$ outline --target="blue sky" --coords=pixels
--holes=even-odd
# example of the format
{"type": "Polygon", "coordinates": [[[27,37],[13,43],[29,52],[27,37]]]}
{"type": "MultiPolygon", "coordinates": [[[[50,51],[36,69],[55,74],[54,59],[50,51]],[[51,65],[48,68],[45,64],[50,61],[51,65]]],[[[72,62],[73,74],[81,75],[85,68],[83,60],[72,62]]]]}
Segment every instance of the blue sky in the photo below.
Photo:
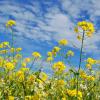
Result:
{"type": "Polygon", "coordinates": [[[75,62],[77,61],[78,62],[79,51],[80,50],[73,47],[72,44],[73,43],[79,47],[80,47],[80,43],[77,39],[76,41],[76,36],[73,30],[77,22],[80,21],[84,20],[93,22],[96,30],[92,38],[87,38],[85,41],[85,49],[86,55],[97,59],[100,59],[100,8],[99,3],[100,5],[100,0],[0,0],[0,42],[6,40],[11,41],[11,36],[8,30],[6,29],[5,28],[5,23],[10,19],[11,19],[15,20],[17,24],[16,25],[14,28],[15,40],[15,45],[18,47],[22,47],[23,49],[23,54],[26,56],[30,56],[33,51],[38,51],[44,56],[46,55],[47,51],[50,51],[57,43],[57,41],[64,38],[68,40],[69,42],[68,46],[66,47],[68,50],[71,49],[75,52],[75,58],[73,58],[74,63],[75,62]]]}

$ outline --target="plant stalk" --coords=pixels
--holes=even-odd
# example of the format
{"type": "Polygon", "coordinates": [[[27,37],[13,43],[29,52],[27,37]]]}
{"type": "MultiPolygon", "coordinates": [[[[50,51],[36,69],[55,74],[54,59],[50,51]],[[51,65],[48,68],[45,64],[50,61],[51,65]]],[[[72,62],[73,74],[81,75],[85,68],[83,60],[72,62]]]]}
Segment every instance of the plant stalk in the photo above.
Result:
{"type": "Polygon", "coordinates": [[[79,65],[77,73],[77,88],[76,86],[77,91],[77,95],[78,97],[78,92],[79,86],[78,88],[79,80],[79,72],[81,67],[82,59],[83,46],[84,43],[85,31],[83,31],[82,40],[81,48],[80,52],[79,65]]]}

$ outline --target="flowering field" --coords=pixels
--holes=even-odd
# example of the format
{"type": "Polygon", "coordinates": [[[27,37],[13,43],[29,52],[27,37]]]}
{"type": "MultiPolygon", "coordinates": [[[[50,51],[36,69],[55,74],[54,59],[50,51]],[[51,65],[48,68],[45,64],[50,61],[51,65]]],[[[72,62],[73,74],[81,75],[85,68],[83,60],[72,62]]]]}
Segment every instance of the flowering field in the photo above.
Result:
{"type": "Polygon", "coordinates": [[[11,31],[10,32],[12,40],[10,44],[7,40],[1,43],[0,44],[0,100],[100,100],[100,60],[98,60],[88,57],[87,59],[83,60],[83,54],[84,42],[86,38],[90,38],[93,36],[94,30],[95,32],[94,25],[90,22],[82,21],[77,23],[76,27],[74,28],[73,28],[75,32],[77,38],[81,44],[79,58],[79,65],[77,65],[77,69],[71,62],[71,58],[75,55],[73,51],[71,50],[66,50],[65,46],[66,47],[69,42],[65,39],[58,41],[58,45],[56,45],[53,49],[52,47],[50,52],[49,50],[46,57],[42,57],[42,55],[38,52],[33,52],[31,57],[24,58],[22,54],[20,53],[22,49],[23,48],[15,48],[14,43],[14,33],[13,26],[17,23],[13,20],[9,20],[6,24],[6,28],[11,31]],[[39,71],[35,71],[31,70],[34,68],[36,62],[38,62],[41,60],[48,64],[51,68],[53,72],[50,76],[46,73],[43,70],[44,67],[42,63],[39,66],[39,71]],[[57,61],[56,62],[57,57],[61,59],[57,61]]]}

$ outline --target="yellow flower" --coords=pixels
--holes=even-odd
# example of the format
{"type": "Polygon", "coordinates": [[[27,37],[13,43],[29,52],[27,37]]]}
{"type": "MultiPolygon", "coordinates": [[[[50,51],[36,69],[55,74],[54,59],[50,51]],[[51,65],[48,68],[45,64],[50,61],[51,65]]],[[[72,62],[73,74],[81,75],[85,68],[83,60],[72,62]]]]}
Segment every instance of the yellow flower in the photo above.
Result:
{"type": "Polygon", "coordinates": [[[37,78],[36,81],[40,84],[44,83],[43,82],[43,81],[37,78]]]}
{"type": "Polygon", "coordinates": [[[78,35],[77,38],[78,40],[82,40],[82,36],[80,35],[78,35]]]}
{"type": "Polygon", "coordinates": [[[74,52],[71,50],[69,50],[66,55],[69,56],[74,56],[74,52]]]}
{"type": "Polygon", "coordinates": [[[0,48],[3,48],[10,47],[9,42],[5,41],[6,42],[2,42],[0,45],[0,48]]]}
{"type": "Polygon", "coordinates": [[[47,55],[47,56],[52,57],[52,52],[48,52],[47,55]]]}
{"type": "Polygon", "coordinates": [[[0,50],[0,54],[6,54],[8,51],[9,50],[0,50]]]}
{"type": "Polygon", "coordinates": [[[16,72],[16,77],[19,79],[17,80],[21,82],[24,81],[24,72],[20,70],[16,72]]]}
{"type": "Polygon", "coordinates": [[[29,58],[25,58],[24,62],[25,61],[27,63],[31,61],[31,59],[29,58]]]}
{"type": "Polygon", "coordinates": [[[32,55],[33,56],[36,58],[40,58],[41,56],[39,52],[33,52],[32,55]]]}
{"type": "Polygon", "coordinates": [[[85,26],[81,26],[81,27],[85,32],[87,29],[87,27],[85,26]]]}
{"type": "Polygon", "coordinates": [[[87,76],[86,79],[90,81],[94,81],[96,79],[92,76],[87,76]]]}
{"type": "Polygon", "coordinates": [[[96,63],[96,62],[97,61],[92,58],[88,58],[86,61],[87,63],[92,65],[96,63]]]}
{"type": "Polygon", "coordinates": [[[0,57],[0,67],[4,67],[2,66],[3,64],[4,58],[0,57]]]}
{"type": "MultiPolygon", "coordinates": [[[[72,90],[67,89],[67,93],[69,96],[76,97],[77,95],[77,90],[76,89],[72,90]]],[[[80,91],[78,91],[78,98],[77,96],[78,100],[82,99],[82,92],[80,91]]]]}
{"type": "Polygon", "coordinates": [[[86,21],[80,21],[82,22],[78,22],[77,25],[80,26],[86,25],[86,21]]]}
{"type": "Polygon", "coordinates": [[[74,30],[74,32],[78,33],[79,32],[78,27],[75,27],[74,30]]]}
{"type": "Polygon", "coordinates": [[[80,74],[81,78],[85,79],[83,80],[93,81],[96,79],[92,76],[88,76],[84,71],[80,71],[80,74]]]}
{"type": "Polygon", "coordinates": [[[14,68],[14,64],[10,62],[8,62],[5,64],[5,68],[8,70],[13,70],[14,68]]]}
{"type": "Polygon", "coordinates": [[[19,69],[24,72],[28,72],[29,70],[29,68],[24,68],[26,67],[19,69]]]}
{"type": "Polygon", "coordinates": [[[63,45],[64,46],[68,44],[68,41],[65,39],[63,39],[59,41],[59,45],[63,45]]]}
{"type": "Polygon", "coordinates": [[[41,94],[37,93],[39,94],[34,94],[34,96],[32,96],[32,100],[40,100],[41,94]]]}
{"type": "Polygon", "coordinates": [[[35,94],[34,96],[30,96],[29,94],[29,96],[25,96],[25,100],[40,100],[39,97],[40,94],[35,94]]]}
{"type": "Polygon", "coordinates": [[[92,35],[95,31],[94,26],[91,22],[81,21],[82,22],[78,22],[77,26],[75,31],[78,32],[78,28],[81,28],[85,33],[88,37],[91,37],[92,35]]]}
{"type": "Polygon", "coordinates": [[[22,58],[22,55],[21,54],[17,54],[16,53],[15,58],[18,59],[22,58]]]}
{"type": "Polygon", "coordinates": [[[8,96],[8,100],[14,100],[14,96],[8,96]]]}
{"type": "Polygon", "coordinates": [[[53,49],[52,51],[52,55],[55,56],[57,55],[57,51],[56,53],[53,49]]]}
{"type": "Polygon", "coordinates": [[[63,62],[59,61],[59,62],[54,63],[52,67],[55,71],[62,72],[64,71],[66,67],[63,62]]]}
{"type": "Polygon", "coordinates": [[[57,85],[61,86],[64,85],[65,85],[65,81],[63,80],[57,80],[57,85]]]}
{"type": "Polygon", "coordinates": [[[90,64],[86,64],[86,66],[88,69],[92,69],[92,65],[90,64]]]}
{"type": "Polygon", "coordinates": [[[55,52],[59,52],[61,48],[60,48],[56,46],[55,46],[53,50],[55,52]]]}
{"type": "Polygon", "coordinates": [[[29,82],[35,81],[35,77],[36,79],[35,75],[30,75],[28,78],[29,82]]]}
{"type": "Polygon", "coordinates": [[[25,100],[32,100],[32,96],[25,96],[25,100]]]}
{"type": "Polygon", "coordinates": [[[23,48],[16,48],[16,52],[20,52],[22,49],[23,48]]]}
{"type": "Polygon", "coordinates": [[[48,79],[48,75],[46,73],[42,72],[41,71],[39,78],[40,76],[41,80],[46,81],[48,79]]]}
{"type": "Polygon", "coordinates": [[[86,34],[89,38],[90,37],[92,36],[91,32],[86,32],[86,34]]]}
{"type": "Polygon", "coordinates": [[[16,52],[15,51],[15,48],[11,48],[10,51],[12,53],[16,52]]]}
{"type": "Polygon", "coordinates": [[[22,64],[22,67],[26,67],[26,63],[24,61],[22,64]]]}
{"type": "Polygon", "coordinates": [[[8,21],[7,21],[6,25],[7,29],[9,27],[11,27],[17,24],[16,23],[14,20],[10,20],[8,21]]]}
{"type": "Polygon", "coordinates": [[[81,73],[80,74],[81,78],[85,79],[87,76],[87,75],[83,70],[79,72],[81,73]]]}
{"type": "Polygon", "coordinates": [[[61,100],[67,100],[64,96],[61,100]]]}
{"type": "Polygon", "coordinates": [[[3,48],[3,46],[4,45],[0,44],[0,48],[3,48]]]}
{"type": "Polygon", "coordinates": [[[47,57],[47,62],[53,61],[53,57],[47,57]]]}

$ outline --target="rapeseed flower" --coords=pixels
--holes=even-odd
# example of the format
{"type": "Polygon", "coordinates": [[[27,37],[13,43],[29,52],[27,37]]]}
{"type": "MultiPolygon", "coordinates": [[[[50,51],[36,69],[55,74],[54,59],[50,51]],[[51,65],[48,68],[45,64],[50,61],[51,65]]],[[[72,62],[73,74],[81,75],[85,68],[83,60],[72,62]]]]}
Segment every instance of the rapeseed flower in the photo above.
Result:
{"type": "Polygon", "coordinates": [[[32,75],[28,76],[29,83],[30,82],[35,81],[36,77],[35,75],[32,75]]]}
{"type": "Polygon", "coordinates": [[[53,61],[53,57],[47,57],[46,61],[47,59],[47,62],[49,62],[53,61]]]}
{"type": "Polygon", "coordinates": [[[96,63],[96,62],[97,61],[92,58],[88,58],[86,61],[87,63],[92,65],[96,63]]]}
{"type": "Polygon", "coordinates": [[[74,52],[71,50],[69,50],[66,55],[67,56],[74,56],[74,52]]]}
{"type": "Polygon", "coordinates": [[[16,72],[16,76],[19,82],[20,82],[24,81],[25,75],[24,77],[24,72],[20,70],[16,72]]]}
{"type": "Polygon", "coordinates": [[[52,52],[48,52],[47,55],[48,57],[52,57],[52,55],[53,57],[52,52]]]}
{"type": "Polygon", "coordinates": [[[20,70],[24,72],[29,72],[29,68],[22,67],[20,70]]]}
{"type": "Polygon", "coordinates": [[[0,50],[0,54],[7,54],[8,52],[8,50],[0,50]]]}
{"type": "Polygon", "coordinates": [[[0,48],[3,48],[10,47],[9,42],[5,41],[6,42],[2,42],[0,45],[0,48]]]}
{"type": "Polygon", "coordinates": [[[8,100],[14,100],[14,96],[8,96],[8,100]]]}
{"type": "Polygon", "coordinates": [[[53,48],[53,51],[57,53],[58,52],[59,52],[61,48],[60,48],[56,46],[53,48]]]}
{"type": "Polygon", "coordinates": [[[22,64],[22,67],[26,67],[27,65],[24,61],[22,64]]]}
{"type": "Polygon", "coordinates": [[[63,62],[59,61],[59,62],[54,63],[52,67],[54,70],[54,71],[59,72],[63,72],[64,71],[66,67],[63,62]]]}
{"type": "Polygon", "coordinates": [[[31,61],[31,59],[30,58],[26,58],[24,59],[25,63],[27,63],[31,61]]]}
{"type": "Polygon", "coordinates": [[[64,96],[61,100],[67,100],[64,96]]]}
{"type": "Polygon", "coordinates": [[[95,79],[96,78],[92,76],[88,76],[85,78],[89,81],[94,81],[95,79]]]}
{"type": "Polygon", "coordinates": [[[80,21],[82,22],[78,22],[76,28],[75,26],[75,30],[73,30],[77,33],[81,32],[80,31],[79,32],[80,28],[85,32],[85,36],[86,35],[89,37],[91,37],[94,32],[95,32],[94,25],[90,22],[84,21],[80,21]]]}
{"type": "Polygon", "coordinates": [[[36,58],[40,58],[41,56],[42,55],[38,52],[34,52],[33,51],[32,56],[36,58]]]}
{"type": "Polygon", "coordinates": [[[25,96],[25,100],[33,100],[32,97],[33,96],[25,96]]]}
{"type": "Polygon", "coordinates": [[[15,48],[11,48],[10,51],[12,53],[13,53],[17,50],[15,48]]]}
{"type": "Polygon", "coordinates": [[[92,69],[92,65],[90,64],[86,64],[86,68],[91,69],[92,69]]]}
{"type": "Polygon", "coordinates": [[[16,52],[20,52],[22,49],[23,48],[16,48],[16,52]]]}
{"type": "Polygon", "coordinates": [[[62,86],[65,85],[65,81],[61,79],[62,80],[57,80],[57,84],[58,86],[62,86]]]}
{"type": "MultiPolygon", "coordinates": [[[[77,90],[76,89],[72,90],[67,89],[67,94],[72,97],[76,97],[77,95],[77,90]]],[[[78,100],[80,100],[82,99],[82,92],[80,91],[78,91],[78,98],[77,96],[78,100]]]]}
{"type": "Polygon", "coordinates": [[[63,45],[64,46],[68,44],[68,41],[65,39],[60,40],[58,43],[60,44],[58,45],[63,45]]]}
{"type": "Polygon", "coordinates": [[[86,61],[86,68],[91,69],[92,69],[92,67],[95,63],[96,65],[96,60],[95,60],[92,58],[88,58],[86,61]]]}
{"type": "Polygon", "coordinates": [[[80,35],[78,35],[77,38],[79,41],[82,40],[82,36],[80,35]]]}
{"type": "Polygon", "coordinates": [[[74,30],[75,33],[78,33],[79,32],[78,27],[75,27],[74,30]]]}
{"type": "Polygon", "coordinates": [[[14,68],[14,64],[10,62],[7,62],[5,65],[5,69],[9,70],[13,70],[14,68]]]}
{"type": "Polygon", "coordinates": [[[13,20],[8,20],[6,24],[7,29],[8,27],[12,27],[12,26],[16,25],[16,22],[13,20]]]}
{"type": "Polygon", "coordinates": [[[21,54],[17,54],[16,53],[15,58],[18,59],[22,58],[22,55],[21,54]]]}

